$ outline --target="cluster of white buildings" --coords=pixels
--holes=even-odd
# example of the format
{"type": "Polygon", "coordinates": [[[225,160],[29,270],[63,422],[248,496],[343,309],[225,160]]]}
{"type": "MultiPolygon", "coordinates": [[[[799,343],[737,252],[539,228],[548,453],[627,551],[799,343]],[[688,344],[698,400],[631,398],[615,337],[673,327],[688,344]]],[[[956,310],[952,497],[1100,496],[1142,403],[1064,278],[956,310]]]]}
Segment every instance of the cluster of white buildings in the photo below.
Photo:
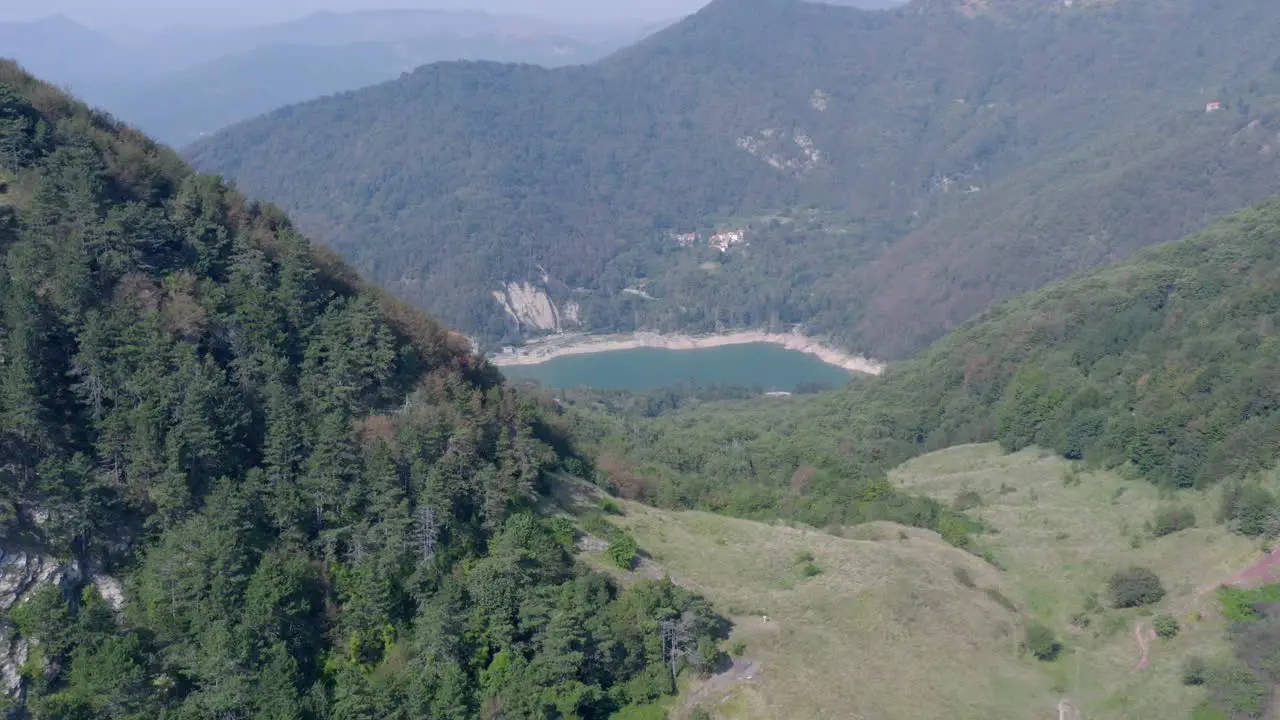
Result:
{"type": "MultiPolygon", "coordinates": [[[[721,252],[726,252],[732,247],[746,244],[745,230],[739,229],[716,232],[706,237],[709,246],[721,252]]],[[[692,247],[703,239],[702,235],[696,232],[688,233],[672,233],[671,238],[682,247],[692,247]]]]}

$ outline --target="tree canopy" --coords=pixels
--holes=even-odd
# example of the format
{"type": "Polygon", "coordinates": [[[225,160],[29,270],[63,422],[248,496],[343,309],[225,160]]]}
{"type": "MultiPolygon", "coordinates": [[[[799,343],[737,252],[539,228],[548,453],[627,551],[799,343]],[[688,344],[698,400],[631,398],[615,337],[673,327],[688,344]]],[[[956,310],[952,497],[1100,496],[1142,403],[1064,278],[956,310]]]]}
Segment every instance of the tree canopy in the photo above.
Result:
{"type": "Polygon", "coordinates": [[[671,667],[703,667],[708,658],[664,652],[659,627],[678,620],[687,640],[713,646],[726,628],[704,600],[666,581],[641,581],[625,589],[575,563],[556,527],[534,508],[555,473],[583,472],[587,465],[530,401],[516,394],[454,334],[388,298],[296,231],[279,209],[247,201],[216,178],[195,174],[172,153],[4,63],[0,69],[0,537],[5,551],[38,554],[69,569],[0,616],[0,634],[26,648],[19,701],[31,718],[433,718],[510,717],[599,718],[672,692],[671,667]],[[121,598],[111,592],[109,578],[122,579],[121,598]]]}

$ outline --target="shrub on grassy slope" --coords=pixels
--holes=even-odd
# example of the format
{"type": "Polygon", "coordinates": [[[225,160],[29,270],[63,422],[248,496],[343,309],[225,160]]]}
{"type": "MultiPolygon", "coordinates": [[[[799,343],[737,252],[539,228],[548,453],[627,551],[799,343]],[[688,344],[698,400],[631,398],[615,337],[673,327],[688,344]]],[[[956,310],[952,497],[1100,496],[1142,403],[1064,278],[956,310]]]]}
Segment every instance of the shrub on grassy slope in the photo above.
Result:
{"type": "Polygon", "coordinates": [[[1023,647],[1040,661],[1053,661],[1061,651],[1062,646],[1051,629],[1040,623],[1032,622],[1026,626],[1023,647]]]}
{"type": "Polygon", "coordinates": [[[1164,597],[1165,591],[1158,576],[1148,568],[1136,566],[1115,572],[1108,581],[1108,592],[1113,606],[1117,608],[1129,608],[1149,605],[1157,602],[1164,597]]]}
{"type": "Polygon", "coordinates": [[[1166,639],[1170,639],[1178,635],[1181,628],[1176,618],[1168,614],[1162,614],[1155,617],[1153,621],[1153,627],[1160,638],[1166,639]]]}
{"type": "Polygon", "coordinates": [[[615,566],[623,570],[629,570],[633,567],[638,550],[637,542],[629,535],[623,534],[608,545],[606,553],[615,566]]]}
{"type": "Polygon", "coordinates": [[[1195,527],[1196,523],[1196,516],[1194,510],[1188,506],[1172,506],[1159,509],[1152,522],[1151,531],[1154,536],[1161,537],[1195,527]]]}

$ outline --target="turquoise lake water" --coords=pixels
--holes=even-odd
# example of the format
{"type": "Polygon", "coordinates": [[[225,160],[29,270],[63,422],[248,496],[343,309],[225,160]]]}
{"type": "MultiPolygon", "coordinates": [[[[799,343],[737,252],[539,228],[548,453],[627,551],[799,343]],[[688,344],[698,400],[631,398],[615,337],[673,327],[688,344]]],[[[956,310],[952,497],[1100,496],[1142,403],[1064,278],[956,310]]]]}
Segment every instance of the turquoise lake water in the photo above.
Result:
{"type": "Polygon", "coordinates": [[[810,384],[841,386],[850,380],[850,371],[824,363],[811,355],[768,344],[744,344],[692,350],[672,350],[656,348],[641,348],[561,357],[536,365],[508,366],[500,369],[511,379],[531,379],[556,388],[586,386],[597,388],[641,391],[691,382],[698,385],[720,384],[759,387],[765,391],[794,391],[798,386],[810,384]]]}

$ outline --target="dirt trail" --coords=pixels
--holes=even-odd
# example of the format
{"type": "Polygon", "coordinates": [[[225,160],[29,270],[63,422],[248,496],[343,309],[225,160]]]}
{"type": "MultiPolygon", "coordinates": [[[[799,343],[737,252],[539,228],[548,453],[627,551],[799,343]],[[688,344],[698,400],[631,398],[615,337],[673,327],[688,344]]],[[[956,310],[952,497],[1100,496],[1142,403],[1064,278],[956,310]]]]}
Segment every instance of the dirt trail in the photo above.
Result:
{"type": "Polygon", "coordinates": [[[1070,700],[1064,696],[1059,702],[1057,706],[1059,720],[1080,720],[1080,713],[1071,704],[1070,700]]]}
{"type": "Polygon", "coordinates": [[[706,679],[687,697],[685,704],[687,710],[722,696],[736,685],[752,680],[760,668],[760,662],[743,658],[735,658],[731,668],[721,673],[706,679]]]}
{"type": "Polygon", "coordinates": [[[1194,597],[1186,599],[1176,611],[1180,614],[1206,609],[1203,603],[1205,596],[1216,591],[1222,587],[1255,587],[1271,583],[1280,582],[1280,547],[1267,553],[1233,575],[1209,585],[1200,588],[1194,597]]]}
{"type": "Polygon", "coordinates": [[[1264,584],[1280,580],[1280,548],[1277,548],[1227,579],[1213,585],[1201,589],[1198,594],[1202,595],[1213,591],[1222,586],[1250,585],[1255,583],[1264,584]]]}
{"type": "MultiPolygon", "coordinates": [[[[1190,612],[1204,595],[1215,591],[1221,587],[1252,586],[1270,583],[1280,582],[1280,548],[1276,548],[1234,574],[1213,584],[1200,588],[1194,597],[1185,601],[1174,611],[1179,614],[1190,612]]],[[[1141,654],[1136,670],[1141,671],[1148,666],[1151,646],[1158,636],[1153,628],[1146,628],[1141,620],[1134,627],[1134,635],[1141,654]]]]}
{"type": "Polygon", "coordinates": [[[1149,660],[1150,645],[1156,638],[1156,634],[1154,628],[1146,628],[1140,620],[1135,626],[1135,638],[1140,649],[1141,657],[1136,667],[1136,670],[1143,670],[1148,666],[1149,660]]]}

